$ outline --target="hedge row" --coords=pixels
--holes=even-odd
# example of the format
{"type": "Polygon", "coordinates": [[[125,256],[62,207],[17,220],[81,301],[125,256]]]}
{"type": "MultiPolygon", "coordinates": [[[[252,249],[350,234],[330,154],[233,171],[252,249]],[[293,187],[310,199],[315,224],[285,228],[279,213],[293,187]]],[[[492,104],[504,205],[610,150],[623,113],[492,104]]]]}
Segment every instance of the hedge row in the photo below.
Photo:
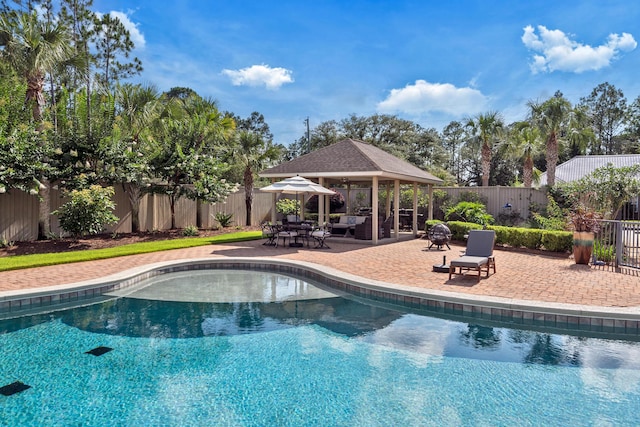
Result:
{"type": "MultiPolygon", "coordinates": [[[[573,243],[573,233],[565,231],[558,231],[500,226],[487,226],[485,229],[494,230],[496,234],[496,243],[517,248],[541,249],[553,252],[564,252],[571,251],[573,243]]],[[[470,230],[484,228],[479,224],[456,221],[451,221],[446,223],[452,233],[452,239],[463,241],[470,230]]],[[[437,220],[433,220],[425,222],[425,230],[436,224],[442,222],[437,220]]]]}

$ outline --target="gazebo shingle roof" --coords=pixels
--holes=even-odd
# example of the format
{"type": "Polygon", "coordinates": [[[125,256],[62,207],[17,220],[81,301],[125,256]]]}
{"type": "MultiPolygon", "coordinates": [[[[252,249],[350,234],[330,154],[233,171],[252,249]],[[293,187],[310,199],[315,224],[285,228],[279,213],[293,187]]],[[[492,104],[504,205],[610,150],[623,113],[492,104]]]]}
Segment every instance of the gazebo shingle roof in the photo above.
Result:
{"type": "Polygon", "coordinates": [[[262,171],[259,175],[263,177],[280,178],[292,176],[297,174],[306,177],[349,178],[378,176],[382,178],[392,179],[429,184],[441,184],[442,180],[429,173],[370,144],[352,139],[347,139],[322,148],[271,168],[262,171]]]}

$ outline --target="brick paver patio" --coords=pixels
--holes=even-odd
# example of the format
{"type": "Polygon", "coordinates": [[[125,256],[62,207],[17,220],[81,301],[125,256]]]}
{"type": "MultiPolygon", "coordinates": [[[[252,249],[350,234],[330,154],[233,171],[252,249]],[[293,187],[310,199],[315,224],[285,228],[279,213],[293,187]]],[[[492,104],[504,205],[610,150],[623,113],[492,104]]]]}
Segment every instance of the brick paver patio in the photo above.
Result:
{"type": "Polygon", "coordinates": [[[456,276],[450,281],[447,273],[432,272],[434,264],[441,264],[444,256],[449,260],[459,255],[465,247],[451,243],[451,250],[427,250],[429,241],[416,239],[375,246],[342,241],[338,238],[331,238],[330,249],[296,248],[262,246],[262,240],[222,245],[214,245],[129,256],[103,260],[4,272],[0,272],[0,296],[3,291],[29,289],[46,286],[68,284],[98,278],[150,263],[192,258],[221,257],[270,257],[304,261],[326,266],[365,278],[405,286],[462,293],[468,295],[489,296],[534,301],[538,303],[565,303],[606,307],[640,307],[640,278],[637,272],[622,274],[604,269],[574,264],[568,255],[561,255],[496,249],[494,253],[496,257],[497,273],[476,282],[475,278],[456,276]]]}

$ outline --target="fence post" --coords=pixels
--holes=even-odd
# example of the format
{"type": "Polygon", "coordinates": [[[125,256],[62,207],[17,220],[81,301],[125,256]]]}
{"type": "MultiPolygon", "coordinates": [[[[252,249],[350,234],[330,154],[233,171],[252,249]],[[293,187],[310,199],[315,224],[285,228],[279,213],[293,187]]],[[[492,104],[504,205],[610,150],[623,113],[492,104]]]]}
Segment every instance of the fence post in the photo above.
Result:
{"type": "Polygon", "coordinates": [[[624,244],[623,237],[623,221],[615,221],[616,227],[616,256],[615,267],[617,270],[622,263],[623,259],[624,244]]]}

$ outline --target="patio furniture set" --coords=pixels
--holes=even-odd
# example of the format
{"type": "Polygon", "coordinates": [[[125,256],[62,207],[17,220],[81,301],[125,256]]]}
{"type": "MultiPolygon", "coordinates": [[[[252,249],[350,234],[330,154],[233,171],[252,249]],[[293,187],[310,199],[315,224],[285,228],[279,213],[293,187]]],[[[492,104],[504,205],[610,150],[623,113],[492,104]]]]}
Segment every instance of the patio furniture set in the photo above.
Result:
{"type": "Polygon", "coordinates": [[[330,249],[325,240],[330,237],[331,233],[325,229],[315,228],[309,223],[303,223],[298,225],[288,224],[276,224],[262,223],[262,232],[263,236],[266,240],[263,245],[278,247],[280,245],[286,246],[288,241],[290,247],[303,247],[305,241],[307,247],[310,247],[310,240],[315,242],[314,248],[319,249],[323,248],[330,249]]]}

